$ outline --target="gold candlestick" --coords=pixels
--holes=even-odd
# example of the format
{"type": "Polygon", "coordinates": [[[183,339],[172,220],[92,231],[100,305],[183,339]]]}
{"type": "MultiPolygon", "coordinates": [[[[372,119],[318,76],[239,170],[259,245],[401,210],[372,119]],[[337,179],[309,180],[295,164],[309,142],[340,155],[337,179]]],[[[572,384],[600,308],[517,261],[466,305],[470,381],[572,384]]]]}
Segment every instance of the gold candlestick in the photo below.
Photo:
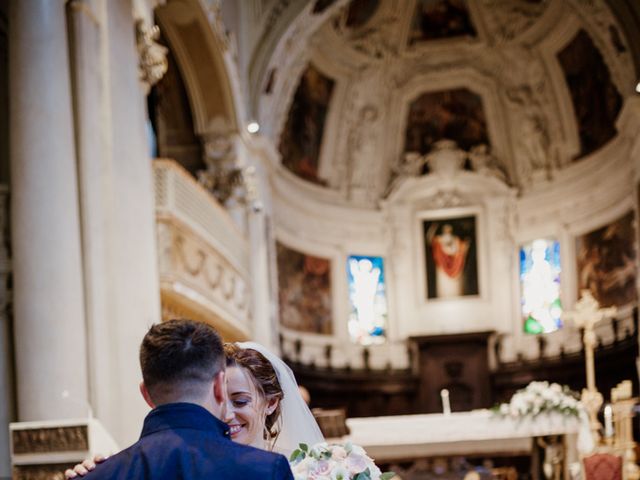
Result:
{"type": "Polygon", "coordinates": [[[589,290],[582,290],[580,299],[575,305],[575,310],[564,312],[562,316],[565,321],[573,321],[576,327],[584,329],[583,339],[585,355],[586,379],[586,388],[582,390],[581,400],[589,416],[591,430],[595,445],[600,444],[600,424],[597,417],[598,412],[603,402],[603,398],[596,386],[595,375],[595,362],[594,353],[596,342],[595,325],[600,321],[606,318],[610,318],[616,314],[616,307],[604,308],[599,308],[599,304],[589,290]]]}
{"type": "Polygon", "coordinates": [[[623,452],[623,460],[624,476],[625,480],[640,480],[640,469],[636,462],[635,443],[633,439],[632,421],[634,416],[634,407],[639,398],[631,398],[631,381],[627,380],[620,383],[611,391],[611,395],[615,432],[615,439],[614,448],[623,452]]]}

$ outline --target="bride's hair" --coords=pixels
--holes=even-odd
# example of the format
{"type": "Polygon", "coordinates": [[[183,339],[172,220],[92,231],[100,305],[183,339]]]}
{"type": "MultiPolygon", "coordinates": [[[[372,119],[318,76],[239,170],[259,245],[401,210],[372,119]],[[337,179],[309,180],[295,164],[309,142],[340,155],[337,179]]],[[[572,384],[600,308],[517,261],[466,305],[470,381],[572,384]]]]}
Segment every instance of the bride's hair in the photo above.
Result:
{"type": "Polygon", "coordinates": [[[272,413],[266,416],[265,421],[265,439],[270,442],[275,442],[279,433],[279,421],[281,414],[281,407],[284,394],[273,366],[261,353],[256,350],[249,348],[242,348],[235,344],[227,342],[224,346],[227,367],[240,367],[246,370],[250,375],[251,380],[259,393],[264,399],[269,400],[275,398],[279,400],[278,404],[272,413]]]}

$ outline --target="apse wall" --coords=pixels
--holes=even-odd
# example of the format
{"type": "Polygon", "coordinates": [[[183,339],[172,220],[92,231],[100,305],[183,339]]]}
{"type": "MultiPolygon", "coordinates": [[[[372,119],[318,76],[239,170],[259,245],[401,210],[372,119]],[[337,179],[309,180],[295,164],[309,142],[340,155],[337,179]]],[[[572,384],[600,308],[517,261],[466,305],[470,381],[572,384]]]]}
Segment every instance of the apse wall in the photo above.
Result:
{"type": "MultiPolygon", "coordinates": [[[[363,365],[363,345],[353,342],[348,331],[353,289],[348,263],[351,255],[383,258],[387,314],[385,343],[369,342],[371,367],[406,367],[409,361],[405,340],[414,336],[494,331],[501,340],[503,360],[536,356],[539,337],[524,333],[522,292],[539,271],[530,272],[534,240],[545,240],[560,280],[557,306],[572,308],[584,283],[605,282],[593,259],[612,244],[607,238],[623,228],[628,253],[617,255],[626,266],[607,266],[611,290],[621,281],[633,295],[615,299],[622,316],[630,316],[630,305],[636,302],[637,236],[634,154],[638,113],[633,88],[637,81],[627,39],[606,3],[547,0],[516,8],[501,2],[469,0],[463,9],[432,16],[429,1],[383,2],[372,1],[337,3],[323,10],[309,4],[288,27],[262,65],[262,84],[257,70],[251,72],[262,89],[255,99],[263,133],[274,149],[265,156],[271,184],[278,277],[278,316],[285,345],[303,362],[363,365]],[[454,245],[465,254],[443,258],[440,250],[454,245]]],[[[579,349],[577,331],[567,326],[544,337],[548,354],[579,349]]],[[[553,331],[561,320],[557,307],[553,319],[544,329],[553,331]]],[[[431,2],[446,10],[447,2],[431,2]]]]}
{"type": "MultiPolygon", "coordinates": [[[[618,122],[619,134],[602,149],[559,172],[553,180],[539,183],[529,191],[519,192],[492,174],[458,168],[437,170],[422,176],[404,179],[376,210],[328,203],[324,189],[299,179],[283,168],[276,167],[273,178],[273,204],[276,240],[285,246],[308,255],[328,259],[330,263],[332,333],[317,334],[281,327],[284,337],[289,343],[299,338],[303,343],[302,361],[323,364],[325,344],[334,346],[332,361],[335,366],[342,363],[356,366],[362,363],[362,346],[350,342],[347,326],[349,311],[347,260],[348,255],[383,256],[386,276],[389,311],[387,340],[382,346],[371,345],[371,368],[383,368],[389,364],[400,369],[408,364],[404,340],[412,336],[471,332],[492,330],[503,336],[503,359],[515,358],[518,353],[526,357],[538,352],[535,337],[524,333],[520,304],[521,295],[519,247],[538,238],[552,238],[560,241],[561,275],[561,300],[565,309],[571,308],[578,297],[577,238],[631,214],[635,227],[634,179],[639,177],[633,149],[637,134],[638,100],[631,97],[627,102],[618,122]],[[441,222],[462,217],[474,217],[476,224],[478,293],[454,298],[428,298],[425,262],[424,222],[441,222]]],[[[580,346],[567,344],[571,325],[547,336],[549,353],[557,352],[561,344],[570,351],[580,346]]]]}

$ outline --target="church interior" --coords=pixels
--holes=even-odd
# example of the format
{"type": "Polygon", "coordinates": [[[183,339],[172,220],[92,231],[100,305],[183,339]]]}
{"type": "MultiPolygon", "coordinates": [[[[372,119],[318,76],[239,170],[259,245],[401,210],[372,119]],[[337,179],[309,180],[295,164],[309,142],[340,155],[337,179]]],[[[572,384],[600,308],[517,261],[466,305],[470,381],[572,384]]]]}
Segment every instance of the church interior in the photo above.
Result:
{"type": "Polygon", "coordinates": [[[640,172],[640,2],[629,0],[1,0],[0,13],[0,478],[60,479],[64,469],[105,445],[123,448],[136,440],[148,408],[139,394],[138,347],[150,324],[174,318],[189,318],[213,325],[227,342],[256,340],[280,355],[292,368],[326,436],[353,440],[400,479],[638,479],[640,420],[636,413],[640,364],[638,332],[640,172]],[[517,404],[526,394],[567,399],[528,409],[517,404]],[[589,454],[620,461],[599,477],[589,454]]]}

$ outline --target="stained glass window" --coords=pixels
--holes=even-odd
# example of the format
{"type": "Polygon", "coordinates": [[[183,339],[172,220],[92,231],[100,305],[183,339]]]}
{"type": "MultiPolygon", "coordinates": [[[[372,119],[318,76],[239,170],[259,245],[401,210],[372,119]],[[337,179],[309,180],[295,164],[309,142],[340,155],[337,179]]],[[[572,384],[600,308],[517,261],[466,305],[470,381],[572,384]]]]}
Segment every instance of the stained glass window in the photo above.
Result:
{"type": "Polygon", "coordinates": [[[524,332],[532,334],[549,333],[557,330],[562,327],[561,315],[562,309],[560,298],[560,245],[558,241],[551,239],[538,239],[524,246],[520,250],[521,311],[524,323],[524,332]]]}
{"type": "Polygon", "coordinates": [[[386,289],[383,262],[381,257],[351,255],[347,260],[347,271],[349,288],[350,310],[348,325],[350,337],[353,342],[365,345],[382,343],[385,341],[387,324],[387,310],[386,289]]]}

